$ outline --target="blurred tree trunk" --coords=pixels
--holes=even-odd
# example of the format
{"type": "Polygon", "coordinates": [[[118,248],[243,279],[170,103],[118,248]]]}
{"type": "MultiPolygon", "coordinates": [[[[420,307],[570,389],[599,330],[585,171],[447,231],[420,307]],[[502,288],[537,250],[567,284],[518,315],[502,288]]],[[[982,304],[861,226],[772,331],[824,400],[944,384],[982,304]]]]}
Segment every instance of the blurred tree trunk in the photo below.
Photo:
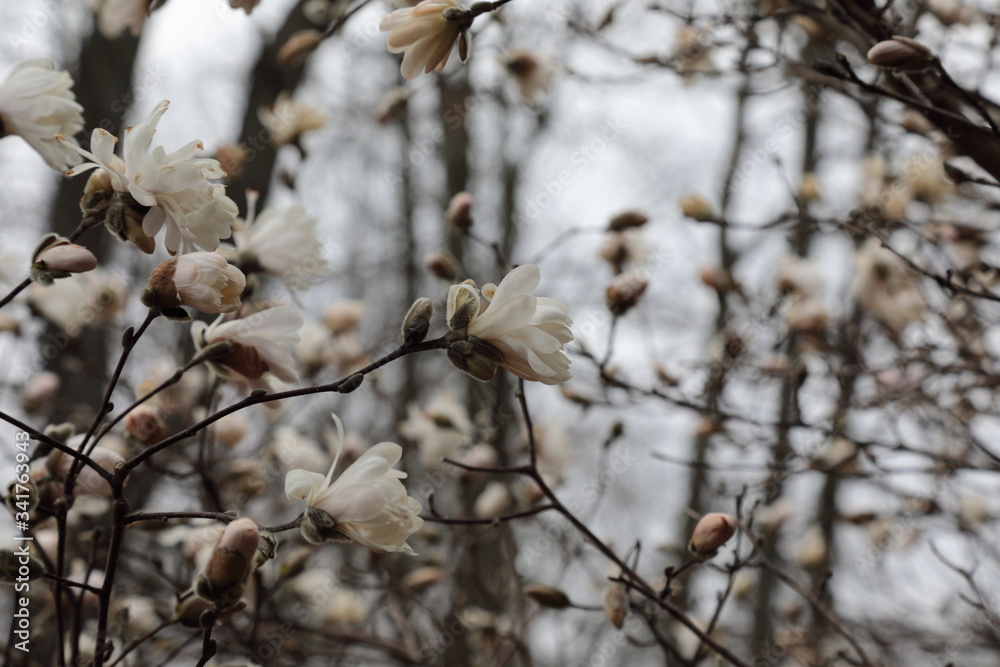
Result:
{"type": "Polygon", "coordinates": [[[292,95],[303,79],[305,65],[294,66],[282,65],[277,61],[277,53],[290,36],[299,30],[314,29],[315,25],[307,19],[302,10],[308,0],[300,0],[291,10],[273,40],[264,46],[252,71],[239,141],[249,149],[249,160],[240,174],[231,174],[226,193],[239,205],[241,211],[246,211],[245,191],[250,188],[260,193],[258,209],[265,208],[278,150],[271,143],[272,131],[265,127],[259,116],[259,108],[271,106],[282,92],[292,95]]]}
{"type": "MultiPolygon", "coordinates": [[[[139,41],[127,34],[116,40],[108,40],[95,30],[83,43],[76,65],[74,91],[80,104],[84,107],[85,137],[81,137],[81,145],[89,146],[90,131],[100,127],[120,137],[125,126],[125,118],[133,103],[132,82],[134,64],[139,41]]],[[[52,422],[72,421],[78,426],[88,423],[96,412],[102,392],[94,389],[103,387],[108,380],[109,333],[106,327],[84,327],[75,339],[51,325],[43,336],[43,343],[55,344],[59,351],[48,363],[47,368],[62,377],[60,399],[53,407],[52,422]]],[[[87,178],[82,176],[75,178],[65,178],[60,182],[51,211],[50,227],[54,232],[66,236],[73,232],[81,222],[80,200],[87,178]]],[[[79,241],[94,253],[101,265],[107,264],[113,246],[118,242],[101,227],[87,233],[79,241]]]]}

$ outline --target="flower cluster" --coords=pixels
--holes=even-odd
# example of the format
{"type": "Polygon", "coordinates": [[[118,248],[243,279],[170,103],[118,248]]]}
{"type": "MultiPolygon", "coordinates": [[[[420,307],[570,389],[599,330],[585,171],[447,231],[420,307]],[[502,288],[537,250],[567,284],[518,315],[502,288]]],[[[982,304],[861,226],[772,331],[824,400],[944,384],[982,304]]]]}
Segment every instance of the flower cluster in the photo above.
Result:
{"type": "Polygon", "coordinates": [[[229,237],[238,210],[234,202],[226,196],[224,186],[211,181],[226,176],[219,163],[213,159],[194,159],[195,155],[203,149],[202,142],[195,140],[168,155],[161,145],[149,151],[157,124],[168,107],[168,101],[163,101],[156,106],[146,122],[128,130],[124,140],[123,158],[113,155],[117,138],[101,128],[93,130],[90,152],[63,142],[91,161],[67,172],[70,177],[96,168],[104,170],[103,178],[115,193],[109,199],[105,222],[121,240],[132,240],[141,249],[151,253],[153,243],[137,240],[154,236],[166,226],[165,245],[170,254],[195,251],[195,245],[209,251],[217,249],[221,239],[229,237]],[[115,213],[109,201],[115,196],[132,214],[115,213]],[[141,214],[141,230],[132,229],[136,223],[141,214]]]}

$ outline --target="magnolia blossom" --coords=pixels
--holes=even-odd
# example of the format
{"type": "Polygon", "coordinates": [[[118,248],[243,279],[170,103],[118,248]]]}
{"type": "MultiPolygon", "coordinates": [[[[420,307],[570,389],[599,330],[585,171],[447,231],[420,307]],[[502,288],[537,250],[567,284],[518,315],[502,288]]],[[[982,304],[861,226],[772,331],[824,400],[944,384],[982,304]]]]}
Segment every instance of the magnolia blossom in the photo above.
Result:
{"type": "Polygon", "coordinates": [[[246,283],[245,277],[239,269],[229,264],[220,254],[213,252],[194,252],[167,260],[154,270],[148,286],[142,294],[143,303],[152,308],[158,308],[169,317],[188,319],[181,306],[188,306],[203,313],[214,314],[233,312],[242,306],[240,298],[246,283]]]}
{"type": "Polygon", "coordinates": [[[200,351],[214,343],[227,343],[232,347],[229,352],[212,356],[212,367],[223,377],[251,387],[270,390],[271,386],[264,374],[271,373],[280,380],[290,383],[296,382],[299,377],[289,348],[299,340],[298,330],[303,326],[303,319],[297,311],[287,305],[262,310],[242,319],[223,322],[221,316],[210,326],[202,322],[193,322],[191,331],[195,346],[200,351]]]}
{"type": "Polygon", "coordinates": [[[285,492],[290,498],[306,501],[307,508],[301,528],[303,536],[312,544],[349,539],[378,553],[397,552],[416,555],[405,540],[422,527],[423,521],[418,515],[421,509],[420,502],[408,496],[401,480],[407,477],[407,473],[391,468],[402,458],[402,448],[396,443],[382,442],[367,450],[334,481],[333,477],[344,442],[343,425],[334,414],[339,436],[332,465],[326,476],[305,470],[293,470],[286,475],[285,492]]]}
{"type": "Polygon", "coordinates": [[[84,127],[81,105],[77,103],[72,91],[73,81],[67,71],[56,72],[52,62],[45,59],[35,59],[23,62],[17,65],[0,88],[0,135],[19,135],[29,143],[46,161],[53,168],[61,171],[80,162],[79,155],[68,146],[76,143],[72,137],[84,127]],[[65,145],[57,142],[56,135],[70,137],[65,145]]]}
{"type": "Polygon", "coordinates": [[[156,106],[146,122],[128,130],[124,140],[123,160],[113,154],[116,137],[101,128],[93,130],[90,152],[74,147],[77,152],[91,161],[67,172],[70,177],[99,167],[109,174],[114,192],[129,194],[140,208],[145,206],[141,229],[146,236],[154,236],[166,225],[165,246],[171,254],[194,251],[196,245],[209,251],[218,248],[221,239],[229,237],[238,210],[236,204],[226,196],[224,187],[210,181],[227,175],[215,159],[193,159],[203,148],[202,142],[195,140],[168,155],[161,145],[149,151],[157,124],[168,107],[168,101],[163,101],[156,106]]]}
{"type": "Polygon", "coordinates": [[[523,265],[511,271],[498,285],[488,284],[483,287],[482,295],[490,303],[481,313],[479,292],[471,281],[451,286],[448,297],[447,317],[453,340],[449,348],[449,358],[456,366],[480,379],[487,380],[492,377],[491,366],[500,365],[522,379],[538,381],[547,384],[556,384],[570,380],[569,361],[563,350],[565,344],[573,340],[567,306],[556,299],[530,296],[540,281],[540,270],[534,265],[523,265]]]}
{"type": "Polygon", "coordinates": [[[467,58],[469,47],[468,29],[472,19],[458,20],[448,20],[449,14],[453,17],[464,15],[466,11],[453,0],[424,0],[415,6],[399,9],[384,17],[379,26],[381,31],[390,31],[387,39],[389,53],[404,53],[401,69],[402,76],[408,80],[416,78],[421,72],[442,71],[446,65],[455,42],[459,42],[459,55],[464,62],[467,58]]]}
{"type": "Polygon", "coordinates": [[[234,226],[233,238],[239,255],[239,264],[248,272],[261,270],[281,279],[293,287],[305,286],[314,278],[329,273],[329,267],[319,253],[320,244],[317,233],[317,216],[308,215],[302,205],[266,208],[260,215],[256,215],[257,192],[248,193],[248,215],[244,224],[234,226]]]}

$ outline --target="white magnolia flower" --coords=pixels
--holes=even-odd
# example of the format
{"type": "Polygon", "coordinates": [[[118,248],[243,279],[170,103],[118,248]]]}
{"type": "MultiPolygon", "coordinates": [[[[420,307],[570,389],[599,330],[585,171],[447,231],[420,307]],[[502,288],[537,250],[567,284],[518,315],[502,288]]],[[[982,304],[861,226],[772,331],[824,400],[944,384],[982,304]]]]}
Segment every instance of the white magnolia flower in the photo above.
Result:
{"type": "Polygon", "coordinates": [[[198,321],[193,323],[191,333],[197,350],[201,350],[214,343],[227,342],[233,347],[229,353],[212,357],[212,366],[221,376],[254,388],[272,389],[265,374],[270,373],[284,382],[295,383],[299,377],[289,348],[299,340],[298,330],[303,326],[303,319],[297,311],[287,306],[280,306],[259,311],[242,319],[222,322],[222,315],[210,326],[198,321]]]}
{"type": "Polygon", "coordinates": [[[157,308],[169,317],[189,318],[180,306],[188,306],[203,313],[214,314],[233,312],[241,307],[241,297],[246,283],[245,276],[238,268],[229,264],[221,254],[214,252],[195,252],[165,260],[152,273],[148,286],[141,295],[144,305],[157,308]]]}
{"type": "Polygon", "coordinates": [[[480,379],[487,380],[491,378],[490,364],[502,366],[520,378],[555,385],[570,379],[569,361],[563,350],[565,344],[573,340],[567,306],[556,299],[530,296],[540,281],[540,270],[534,265],[523,265],[511,271],[498,285],[486,284],[481,294],[491,303],[480,313],[480,299],[474,283],[468,281],[450,288],[447,307],[447,320],[453,332],[466,335],[466,340],[453,341],[449,349],[449,358],[456,366],[480,379]]]}
{"type": "Polygon", "coordinates": [[[343,447],[344,437],[343,425],[334,414],[339,436],[332,465],[326,476],[305,470],[293,470],[286,475],[285,492],[290,498],[306,501],[307,508],[301,527],[303,536],[312,544],[349,539],[378,553],[397,552],[416,555],[405,540],[422,527],[423,521],[418,515],[421,509],[420,502],[408,496],[401,480],[407,477],[406,473],[392,468],[402,457],[402,448],[397,444],[389,442],[380,443],[367,450],[334,481],[333,476],[343,447]]]}
{"type": "Polygon", "coordinates": [[[198,139],[169,154],[160,146],[149,150],[159,120],[168,107],[168,101],[163,101],[157,105],[146,122],[126,130],[122,159],[114,155],[115,137],[101,128],[93,130],[90,152],[78,148],[74,149],[90,161],[66,173],[72,176],[100,167],[109,174],[114,192],[130,194],[139,206],[148,208],[142,220],[142,231],[148,237],[154,236],[166,225],[165,246],[171,254],[194,251],[196,245],[208,251],[217,249],[221,239],[229,237],[238,210],[236,204],[226,196],[224,186],[209,181],[226,176],[217,159],[193,159],[204,147],[198,139]]]}
{"type": "Polygon", "coordinates": [[[36,59],[23,62],[17,65],[0,88],[0,135],[19,135],[29,143],[46,161],[50,166],[64,172],[68,167],[79,163],[80,159],[75,151],[57,141],[56,135],[69,136],[68,142],[75,144],[74,135],[84,128],[81,104],[77,103],[72,91],[73,81],[67,71],[56,72],[51,61],[44,59],[36,59]]]}
{"type": "Polygon", "coordinates": [[[329,267],[319,253],[320,245],[317,233],[317,216],[308,215],[302,205],[266,208],[260,215],[256,215],[257,192],[248,193],[248,215],[245,223],[234,228],[233,239],[239,255],[239,263],[248,273],[259,269],[283,280],[292,287],[305,287],[312,279],[329,273],[329,267]]]}
{"type": "Polygon", "coordinates": [[[453,0],[424,0],[415,6],[396,10],[384,17],[379,26],[381,31],[390,31],[387,40],[389,53],[404,53],[401,69],[402,76],[408,80],[416,78],[421,72],[442,71],[446,65],[455,42],[459,41],[459,55],[464,62],[467,58],[469,47],[468,29],[472,18],[464,21],[448,20],[446,14],[461,15],[466,11],[453,0]]]}

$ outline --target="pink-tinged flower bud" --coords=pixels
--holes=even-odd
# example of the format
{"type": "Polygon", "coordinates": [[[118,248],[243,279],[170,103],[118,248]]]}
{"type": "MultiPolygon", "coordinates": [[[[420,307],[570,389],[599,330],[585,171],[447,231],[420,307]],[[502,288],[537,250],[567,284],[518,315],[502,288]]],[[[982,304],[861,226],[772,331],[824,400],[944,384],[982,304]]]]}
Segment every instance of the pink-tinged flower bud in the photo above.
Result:
{"type": "Polygon", "coordinates": [[[713,558],[721,547],[735,534],[737,527],[735,520],[730,515],[719,513],[710,513],[703,516],[696,525],[688,548],[690,552],[700,559],[707,560],[713,558]]]}
{"type": "Polygon", "coordinates": [[[617,629],[621,629],[624,623],[624,620],[629,608],[628,595],[623,584],[615,584],[608,589],[604,598],[604,611],[611,624],[617,629]]]}
{"type": "Polygon", "coordinates": [[[690,194],[682,197],[679,201],[681,211],[684,216],[700,222],[710,222],[717,219],[714,209],[708,201],[699,195],[690,194]]]}
{"type": "Polygon", "coordinates": [[[23,388],[21,400],[22,406],[27,412],[32,413],[38,412],[48,404],[59,390],[61,383],[60,376],[50,371],[41,371],[30,378],[23,388]]]}
{"type": "Polygon", "coordinates": [[[322,42],[323,34],[316,30],[309,29],[298,31],[291,35],[279,50],[276,57],[278,62],[283,65],[297,67],[303,64],[307,58],[322,42]]]}
{"type": "Polygon", "coordinates": [[[627,211],[614,216],[610,221],[608,227],[608,231],[621,231],[628,228],[639,227],[643,226],[648,222],[649,218],[645,215],[639,212],[633,211],[627,211]]]}
{"type": "Polygon", "coordinates": [[[235,603],[243,593],[245,583],[251,570],[260,540],[260,531],[255,521],[245,518],[239,518],[228,524],[215,547],[203,572],[199,575],[196,585],[196,593],[204,599],[226,606],[235,603]]]}
{"type": "Polygon", "coordinates": [[[524,588],[525,595],[529,597],[543,607],[558,609],[562,609],[573,605],[565,592],[553,587],[545,585],[531,585],[524,588]]]}
{"type": "Polygon", "coordinates": [[[447,578],[447,574],[442,568],[433,566],[427,566],[413,570],[403,577],[401,583],[401,587],[404,592],[413,595],[418,594],[431,587],[443,581],[447,578]]]}
{"type": "Polygon", "coordinates": [[[155,269],[147,286],[142,293],[142,302],[149,307],[160,310],[164,315],[173,319],[187,320],[191,318],[180,306],[187,306],[204,313],[215,314],[233,312],[242,306],[240,298],[246,286],[246,278],[240,269],[229,264],[223,256],[215,252],[193,252],[166,260],[155,269]]]}
{"type": "Polygon", "coordinates": [[[924,45],[914,40],[905,37],[895,36],[890,39],[879,42],[868,51],[867,56],[870,63],[876,66],[893,68],[905,71],[918,71],[929,67],[935,60],[933,53],[924,45]]]}
{"type": "Polygon", "coordinates": [[[459,265],[457,260],[449,253],[442,251],[433,251],[428,253],[424,257],[424,266],[430,273],[437,277],[450,282],[454,281],[458,277],[459,271],[459,265]]]}
{"type": "Polygon", "coordinates": [[[357,327],[364,315],[366,308],[364,302],[353,300],[342,300],[332,304],[326,309],[323,319],[325,325],[334,335],[340,335],[351,331],[357,327]]]}
{"type": "Polygon", "coordinates": [[[449,224],[464,232],[468,231],[473,226],[472,210],[473,202],[473,198],[471,194],[467,192],[460,192],[453,196],[446,210],[446,219],[449,224]]]}
{"type": "MultiPolygon", "coordinates": [[[[77,476],[72,493],[75,497],[90,495],[110,497],[112,493],[111,485],[90,466],[84,466],[77,476]]],[[[59,479],[65,479],[75,459],[59,450],[53,450],[49,455],[46,461],[46,467],[53,476],[59,479]]],[[[120,454],[112,450],[99,446],[94,448],[90,455],[93,461],[109,472],[113,472],[116,465],[125,460],[120,454]]],[[[71,446],[77,446],[82,442],[83,434],[76,436],[67,443],[71,446]]]]}
{"type": "Polygon", "coordinates": [[[55,279],[64,278],[75,273],[81,273],[93,270],[97,265],[96,257],[84,247],[70,243],[69,240],[54,234],[48,234],[40,241],[33,254],[32,265],[30,275],[34,282],[44,285],[51,285],[55,279]]]}
{"type": "Polygon", "coordinates": [[[160,441],[166,436],[165,427],[160,419],[158,409],[146,403],[138,406],[127,414],[124,421],[125,434],[144,445],[150,445],[160,441]]]}
{"type": "Polygon", "coordinates": [[[639,299],[645,291],[648,285],[648,280],[635,270],[619,275],[606,291],[606,304],[614,316],[621,316],[637,304],[639,299]]]}

